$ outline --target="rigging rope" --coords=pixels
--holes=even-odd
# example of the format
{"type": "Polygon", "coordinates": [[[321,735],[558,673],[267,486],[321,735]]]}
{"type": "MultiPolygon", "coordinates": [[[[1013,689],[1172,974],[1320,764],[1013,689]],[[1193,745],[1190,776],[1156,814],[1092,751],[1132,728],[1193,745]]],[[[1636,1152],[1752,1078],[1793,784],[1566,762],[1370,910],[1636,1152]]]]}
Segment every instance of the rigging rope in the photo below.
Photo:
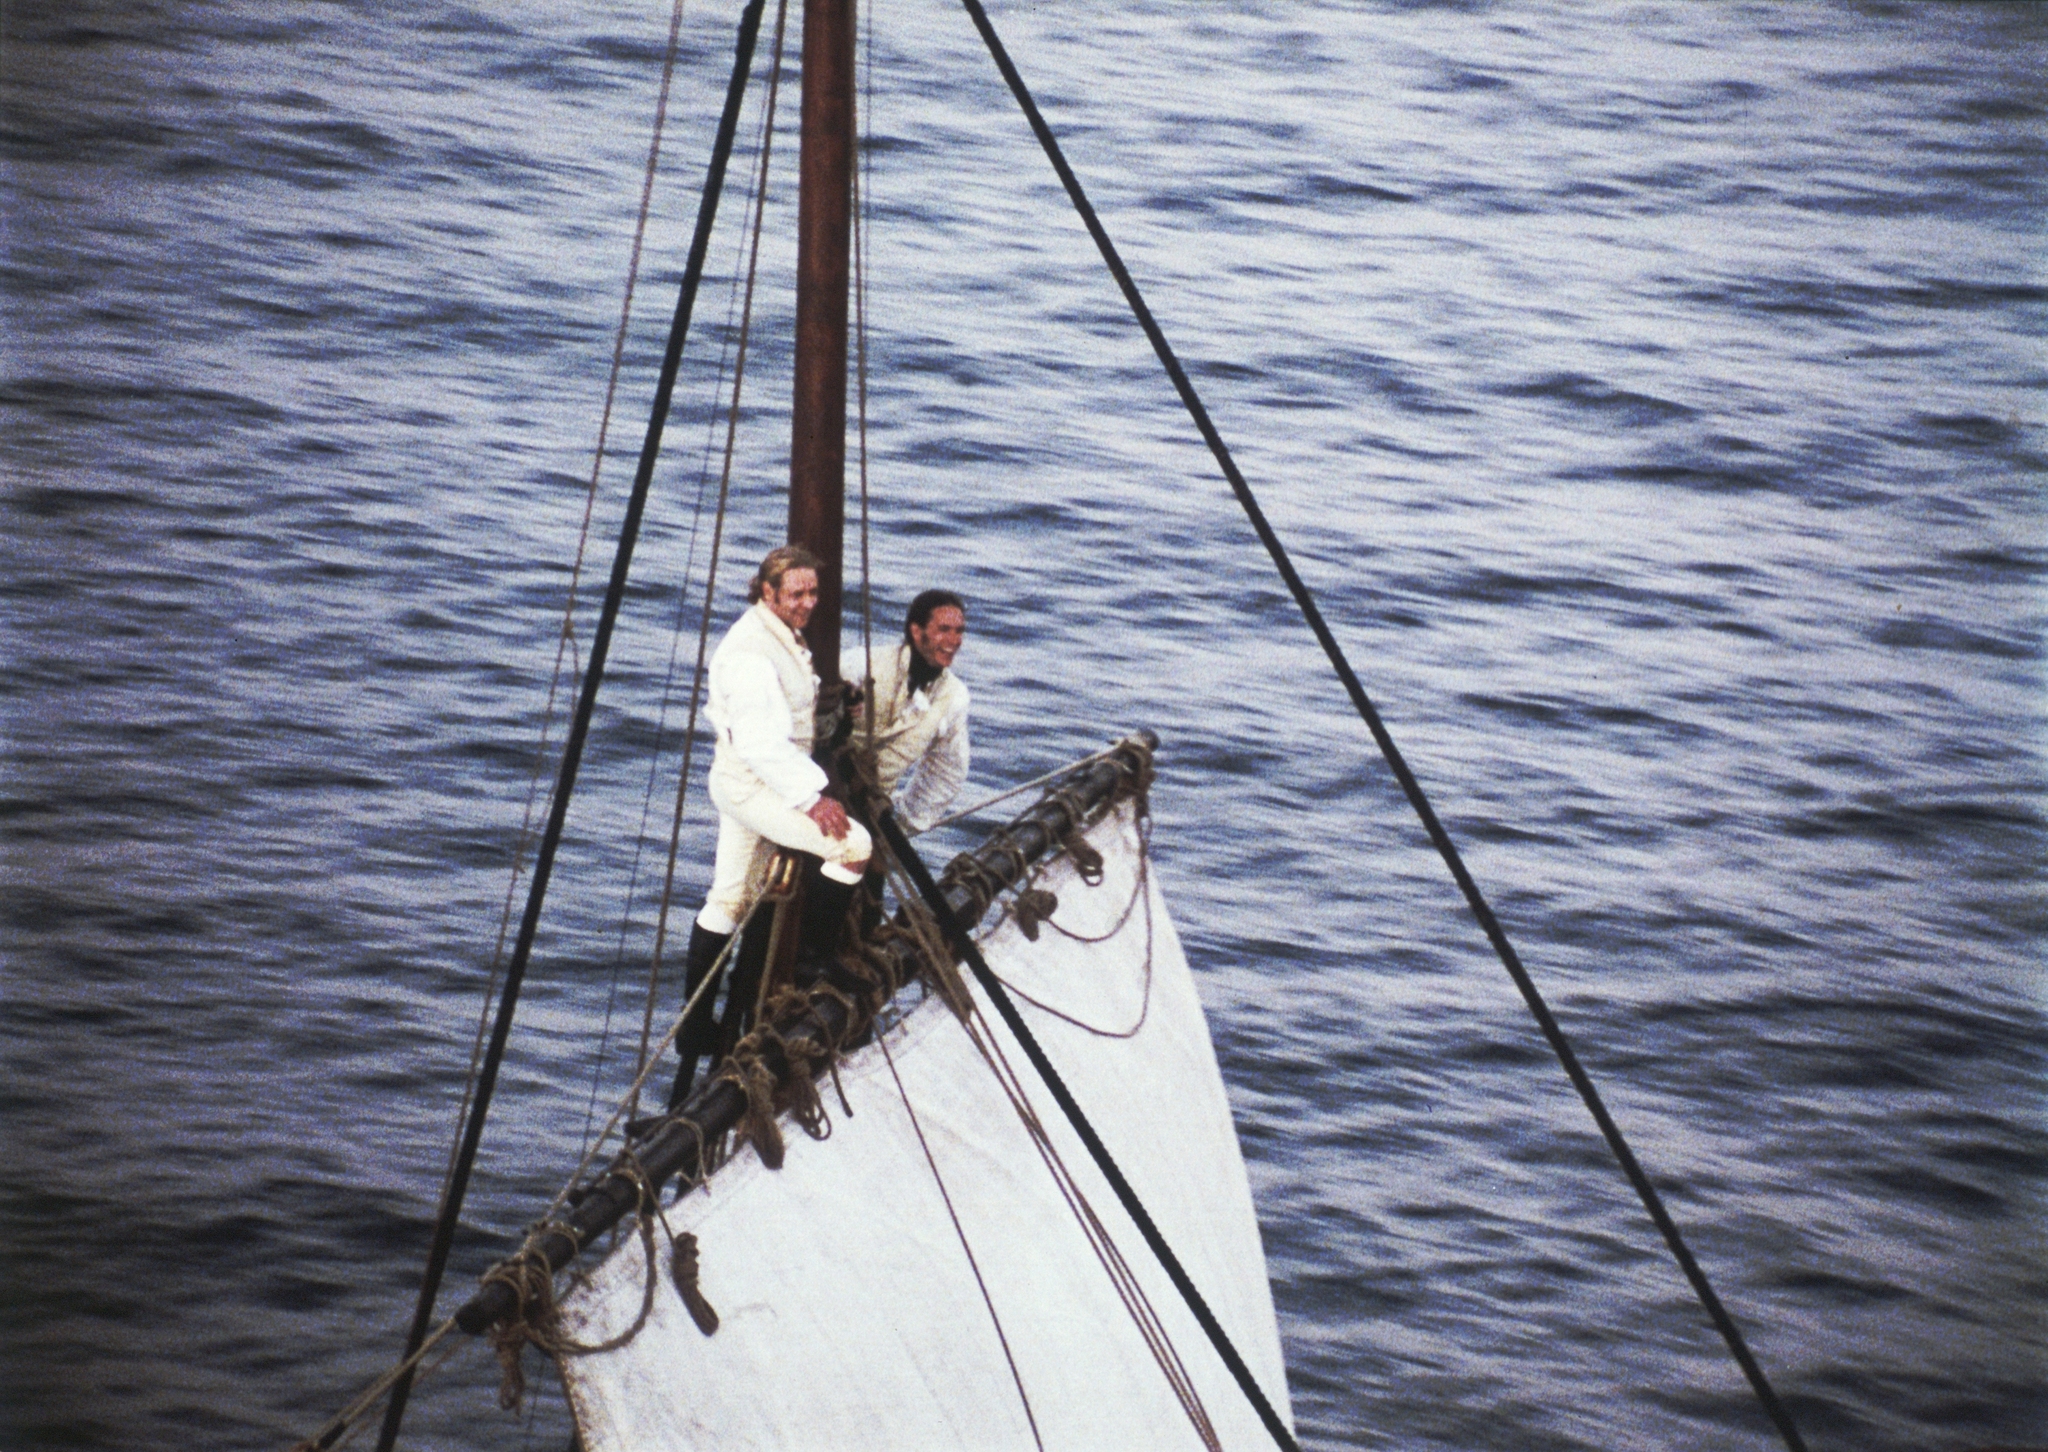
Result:
{"type": "MultiPolygon", "coordinates": [[[[740,22],[736,54],[648,424],[602,608],[563,753],[544,834],[536,858],[517,942],[505,971],[496,1018],[459,1141],[455,1164],[445,1186],[415,1315],[407,1339],[407,1356],[419,1348],[429,1325],[523,983],[619,611],[667,417],[750,71],[764,0],[750,0],[740,22]]],[[[377,1452],[392,1452],[412,1382],[408,1373],[394,1385],[377,1452]]]]}
{"type": "Polygon", "coordinates": [[[444,1200],[457,1172],[461,1125],[466,1121],[483,1058],[519,884],[524,874],[525,854],[532,842],[533,818],[554,721],[565,656],[574,651],[574,616],[627,340],[671,92],[685,0],[674,0],[621,306],[593,458],[543,715],[541,733],[530,774],[522,822],[498,927],[463,1092],[458,1108],[442,1190],[444,1200]]]}
{"type": "Polygon", "coordinates": [[[1544,1035],[1701,1302],[1791,1452],[1807,1452],[1802,1437],[1634,1155],[1414,775],[1406,763],[1264,513],[1108,235],[990,21],[981,0],[961,0],[1183,402],[1389,766],[1544,1035]]]}
{"type": "Polygon", "coordinates": [[[747,358],[786,33],[787,0],[779,0],[752,198],[751,235],[724,448],[695,662],[664,880],[650,963],[649,992],[643,1027],[640,1080],[645,1078],[647,1033],[650,1029],[672,909],[681,830],[694,757],[699,710],[703,700],[708,654],[708,639],[714,617],[718,571],[728,507],[747,358]]]}
{"type": "MultiPolygon", "coordinates": [[[[685,620],[689,612],[690,587],[702,529],[704,507],[717,431],[717,410],[707,413],[705,437],[697,475],[689,538],[670,636],[670,648],[663,679],[663,689],[633,856],[600,1042],[593,1068],[591,1097],[586,1111],[585,1136],[587,1141],[602,1088],[602,1071],[608,1051],[619,977],[626,960],[647,824],[661,777],[661,756],[673,704],[685,620]]],[[[656,939],[649,961],[634,1074],[645,1068],[660,994],[661,949],[666,920],[657,921],[656,939]]],[[[737,267],[728,281],[726,310],[712,392],[714,398],[723,396],[731,360],[734,318],[738,312],[741,277],[737,267]]],[[[671,885],[679,852],[682,803],[679,799],[672,822],[665,865],[665,888],[671,885]]],[[[684,746],[685,769],[691,753],[687,737],[684,746]]],[[[754,193],[749,192],[746,203],[751,209],[754,193]]]]}
{"type": "MultiPolygon", "coordinates": [[[[657,785],[661,779],[660,756],[672,707],[685,621],[688,615],[695,560],[701,539],[705,499],[718,432],[719,413],[714,407],[707,415],[692,507],[689,541],[673,620],[654,750],[649,753],[649,769],[625,909],[620,926],[616,963],[622,968],[627,951],[632,907],[637,898],[640,848],[657,785]]],[[[645,1067],[660,997],[661,940],[667,923],[660,919],[649,963],[634,1073],[645,1067]]],[[[731,359],[742,277],[736,266],[726,285],[727,300],[712,391],[714,398],[723,397],[731,359]]],[[[585,1126],[587,1140],[601,1086],[604,1049],[601,1045],[585,1126]]],[[[665,872],[671,882],[679,849],[680,821],[672,821],[665,872]]],[[[603,1043],[608,1046],[613,1004],[608,996],[603,1043]]],[[[754,192],[748,192],[747,207],[752,207],[754,192]]],[[[690,750],[686,739],[685,762],[690,750]]]]}
{"type": "Polygon", "coordinates": [[[759,898],[750,906],[726,944],[719,951],[698,987],[689,997],[624,1094],[600,1132],[585,1149],[582,1156],[550,1203],[540,1222],[544,1226],[561,1212],[615,1129],[630,1121],[637,1109],[639,1093],[667,1050],[675,1041],[688,1014],[697,1007],[707,993],[714,992],[722,973],[740,940],[740,935],[767,899],[759,898]]]}
{"type": "Polygon", "coordinates": [[[914,835],[922,835],[937,828],[975,815],[989,807],[1045,784],[1078,768],[1114,755],[1119,747],[1118,743],[1077,761],[1067,764],[1024,783],[986,798],[970,807],[940,818],[914,835]]]}
{"type": "Polygon", "coordinates": [[[1021,1079],[977,1010],[967,1026],[968,1034],[1006,1092],[1041,1157],[1141,1337],[1208,1452],[1221,1452],[1220,1441],[1193,1379],[1148,1295],[1060,1154],[1026,1094],[1021,1079]]]}
{"type": "MultiPolygon", "coordinates": [[[[294,1445],[292,1452],[330,1452],[352,1440],[368,1416],[392,1387],[403,1377],[417,1371],[428,1355],[458,1327],[452,1316],[438,1326],[412,1354],[382,1375],[311,1436],[294,1445]]],[[[465,1343],[458,1343],[427,1371],[431,1372],[462,1348],[465,1343]]]]}
{"type": "MultiPolygon", "coordinates": [[[[873,5],[868,5],[864,15],[863,87],[866,101],[861,110],[856,164],[851,175],[853,190],[852,224],[858,432],[858,473],[860,489],[861,602],[864,679],[873,688],[872,600],[870,556],[870,509],[867,413],[868,375],[866,309],[866,277],[867,213],[872,175],[871,136],[873,105],[873,5]]],[[[867,752],[873,753],[877,713],[872,704],[865,713],[867,752]]]]}

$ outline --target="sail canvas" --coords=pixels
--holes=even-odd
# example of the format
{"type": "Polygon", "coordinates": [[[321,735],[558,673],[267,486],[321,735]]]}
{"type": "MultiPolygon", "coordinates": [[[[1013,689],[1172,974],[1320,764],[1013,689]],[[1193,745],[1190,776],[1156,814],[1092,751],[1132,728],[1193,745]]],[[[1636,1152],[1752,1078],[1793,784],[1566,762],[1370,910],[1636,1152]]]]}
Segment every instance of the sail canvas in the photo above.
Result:
{"type": "MultiPolygon", "coordinates": [[[[1223,1446],[1263,1445],[1269,1436],[995,1014],[978,1014],[975,1027],[1041,1124],[1064,1188],[990,1061],[949,1007],[933,996],[840,1067],[844,1102],[825,1084],[831,1135],[814,1141],[787,1124],[787,1161],[771,1172],[749,1148],[665,1212],[667,1235],[698,1238],[702,1291],[721,1317],[716,1335],[702,1335],[667,1279],[668,1239],[657,1229],[654,1308],[641,1332],[614,1352],[566,1358],[563,1371],[587,1449],[879,1447],[1201,1447],[1203,1420],[1223,1446]],[[1090,1207],[1113,1249],[1105,1256],[1083,1227],[1090,1207]],[[1120,1257],[1135,1295],[1121,1294],[1113,1271],[1120,1257]]],[[[982,943],[986,959],[1019,997],[1031,1027],[1273,1403],[1286,1414],[1286,1383],[1258,1229],[1223,1087],[1186,960],[1149,869],[1134,808],[1127,802],[1087,834],[1104,861],[1100,883],[1088,885],[1065,855],[1038,877],[1059,907],[1032,938],[1009,916],[982,943]]],[[[630,1327],[641,1306],[648,1272],[639,1237],[629,1236],[563,1301],[564,1326],[593,1344],[630,1327]]]]}

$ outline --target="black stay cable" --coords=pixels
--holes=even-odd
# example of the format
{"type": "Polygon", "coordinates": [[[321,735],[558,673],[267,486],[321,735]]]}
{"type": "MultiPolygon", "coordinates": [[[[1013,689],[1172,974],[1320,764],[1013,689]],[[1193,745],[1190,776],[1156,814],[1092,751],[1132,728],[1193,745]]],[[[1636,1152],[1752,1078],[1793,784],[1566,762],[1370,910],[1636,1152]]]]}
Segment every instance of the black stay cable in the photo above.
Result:
{"type": "Polygon", "coordinates": [[[1807,1452],[1800,1434],[1625,1139],[1405,761],[1265,515],[1099,219],[993,27],[980,0],[962,1],[1192,418],[1409,801],[1599,1129],[1735,1359],[1791,1452],[1807,1452]]]}
{"type": "Polygon", "coordinates": [[[925,902],[973,972],[1156,1257],[1274,1439],[1287,1452],[1300,1452],[1299,1444],[1271,1404],[1244,1361],[1093,1128],[966,929],[954,915],[946,899],[890,810],[882,811],[875,822],[893,854],[909,874],[925,902]]]}
{"type": "MultiPolygon", "coordinates": [[[[612,570],[563,756],[514,951],[509,961],[494,1027],[435,1229],[405,1356],[410,1357],[427,1334],[529,960],[629,573],[632,556],[650,488],[748,82],[765,0],[749,0],[739,23],[735,59],[699,206],[695,227],[635,478],[618,541],[612,570]]],[[[397,1438],[413,1378],[409,1372],[394,1384],[379,1438],[378,1452],[390,1452],[397,1438]]]]}

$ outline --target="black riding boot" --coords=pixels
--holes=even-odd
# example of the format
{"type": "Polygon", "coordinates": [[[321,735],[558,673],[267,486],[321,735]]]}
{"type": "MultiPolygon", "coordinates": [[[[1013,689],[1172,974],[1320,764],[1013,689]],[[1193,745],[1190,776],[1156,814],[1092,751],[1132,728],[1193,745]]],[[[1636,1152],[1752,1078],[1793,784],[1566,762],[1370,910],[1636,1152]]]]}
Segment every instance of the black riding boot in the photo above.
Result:
{"type": "MultiPolygon", "coordinates": [[[[716,1022],[713,1010],[718,988],[714,985],[689,1013],[677,1035],[676,1046],[681,1060],[668,1103],[669,1112],[675,1112],[691,1092],[698,1058],[712,1049],[715,1041],[716,1022]]],[[[714,933],[693,922],[688,952],[685,996],[694,995],[732,935],[714,933]]]]}
{"type": "Polygon", "coordinates": [[[797,932],[797,982],[814,981],[831,973],[840,953],[840,930],[846,926],[846,907],[861,883],[836,883],[820,872],[803,888],[803,923],[797,932]]]}

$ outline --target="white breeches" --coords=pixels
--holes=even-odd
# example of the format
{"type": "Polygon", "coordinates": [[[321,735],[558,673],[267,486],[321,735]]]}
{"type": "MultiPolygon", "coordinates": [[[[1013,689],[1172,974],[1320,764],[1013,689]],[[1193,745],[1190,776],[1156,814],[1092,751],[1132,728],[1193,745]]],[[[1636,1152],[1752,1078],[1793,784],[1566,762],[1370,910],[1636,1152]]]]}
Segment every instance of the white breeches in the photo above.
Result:
{"type": "Polygon", "coordinates": [[[696,922],[710,932],[729,934],[736,929],[750,903],[762,891],[777,846],[786,847],[823,858],[822,874],[842,883],[858,882],[872,850],[870,835],[858,821],[849,821],[846,837],[836,840],[827,836],[809,816],[786,805],[770,791],[756,791],[738,804],[730,802],[714,779],[710,791],[720,815],[713,879],[696,922]]]}

